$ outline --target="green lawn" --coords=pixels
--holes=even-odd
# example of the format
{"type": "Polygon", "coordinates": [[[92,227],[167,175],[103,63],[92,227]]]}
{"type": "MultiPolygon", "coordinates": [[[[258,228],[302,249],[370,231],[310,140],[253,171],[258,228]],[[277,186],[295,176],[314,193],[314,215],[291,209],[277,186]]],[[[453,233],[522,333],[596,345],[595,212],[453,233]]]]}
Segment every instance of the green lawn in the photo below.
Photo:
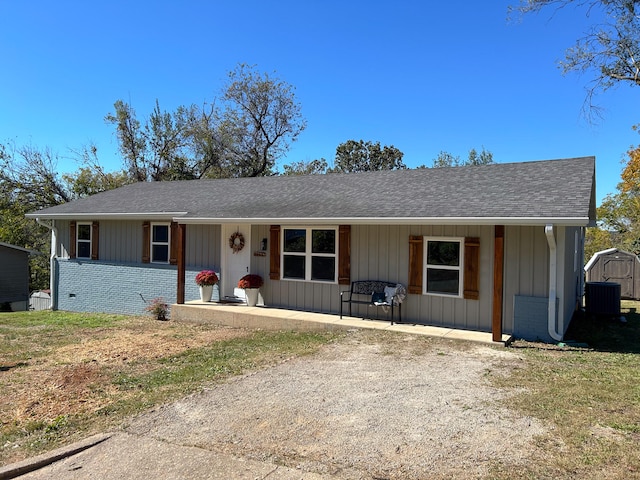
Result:
{"type": "Polygon", "coordinates": [[[640,303],[623,301],[623,313],[627,319],[626,323],[611,319],[575,317],[565,337],[589,346],[577,348],[569,346],[559,347],[516,341],[512,348],[524,356],[526,363],[506,378],[495,378],[494,382],[503,388],[520,390],[517,394],[509,399],[508,406],[528,415],[544,420],[552,428],[548,434],[538,440],[537,458],[517,471],[495,471],[495,478],[614,478],[619,479],[640,478],[640,331],[640,316],[636,310],[640,303]]]}

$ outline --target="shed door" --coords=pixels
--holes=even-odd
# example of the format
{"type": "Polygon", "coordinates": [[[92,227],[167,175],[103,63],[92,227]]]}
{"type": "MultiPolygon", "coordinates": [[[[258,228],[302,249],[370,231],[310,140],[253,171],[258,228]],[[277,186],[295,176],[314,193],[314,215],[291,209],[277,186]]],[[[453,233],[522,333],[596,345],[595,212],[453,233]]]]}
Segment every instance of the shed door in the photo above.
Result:
{"type": "Polygon", "coordinates": [[[615,258],[616,257],[604,258],[603,259],[603,280],[607,282],[613,282],[621,284],[621,298],[625,298],[632,299],[634,296],[633,281],[633,259],[625,257],[615,258]]]}

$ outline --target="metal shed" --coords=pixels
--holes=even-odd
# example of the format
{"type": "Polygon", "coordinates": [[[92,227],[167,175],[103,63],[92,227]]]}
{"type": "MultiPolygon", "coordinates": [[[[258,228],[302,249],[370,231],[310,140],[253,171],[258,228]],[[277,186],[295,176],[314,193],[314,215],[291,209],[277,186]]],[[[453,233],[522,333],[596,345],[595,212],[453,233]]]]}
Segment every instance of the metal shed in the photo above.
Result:
{"type": "Polygon", "coordinates": [[[608,282],[620,284],[621,288],[620,295],[621,299],[636,300],[640,300],[640,261],[636,255],[632,253],[620,250],[616,248],[611,248],[600,252],[596,252],[585,266],[586,278],[586,282],[608,282]]]}

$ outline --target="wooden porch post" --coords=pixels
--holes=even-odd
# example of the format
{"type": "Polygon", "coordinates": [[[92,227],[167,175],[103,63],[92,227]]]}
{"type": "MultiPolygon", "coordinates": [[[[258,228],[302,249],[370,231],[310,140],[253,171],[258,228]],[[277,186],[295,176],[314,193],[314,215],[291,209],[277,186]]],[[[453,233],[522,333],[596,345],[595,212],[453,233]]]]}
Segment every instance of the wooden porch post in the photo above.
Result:
{"type": "Polygon", "coordinates": [[[178,224],[177,229],[176,241],[177,243],[177,286],[176,303],[181,304],[185,304],[185,287],[186,257],[185,252],[186,228],[186,224],[178,224]]]}
{"type": "Polygon", "coordinates": [[[493,295],[492,332],[492,338],[494,342],[500,342],[502,338],[503,318],[503,290],[504,254],[504,225],[495,225],[494,244],[493,295]]]}

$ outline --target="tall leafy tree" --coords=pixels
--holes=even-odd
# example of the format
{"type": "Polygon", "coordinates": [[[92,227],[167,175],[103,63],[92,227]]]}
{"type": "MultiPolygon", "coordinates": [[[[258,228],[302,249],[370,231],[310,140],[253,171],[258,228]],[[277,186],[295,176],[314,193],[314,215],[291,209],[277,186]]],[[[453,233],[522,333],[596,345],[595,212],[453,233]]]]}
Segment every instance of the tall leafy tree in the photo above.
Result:
{"type": "Polygon", "coordinates": [[[120,186],[128,181],[128,176],[123,172],[106,173],[97,160],[97,152],[95,147],[86,147],[78,154],[85,166],[74,174],[61,174],[58,170],[59,156],[47,148],[41,149],[30,145],[19,147],[12,144],[6,145],[0,144],[0,231],[0,241],[42,252],[42,255],[30,256],[31,277],[31,289],[44,288],[48,287],[49,275],[49,264],[48,260],[50,232],[32,220],[24,218],[26,213],[61,204],[77,198],[120,186]]]}
{"type": "Polygon", "coordinates": [[[618,187],[624,193],[628,193],[636,196],[640,196],[640,147],[633,148],[630,148],[627,153],[629,159],[621,174],[621,182],[618,187]]]}
{"type": "Polygon", "coordinates": [[[585,244],[585,252],[586,258],[590,258],[595,252],[614,247],[640,255],[640,196],[625,192],[618,191],[617,193],[607,195],[597,210],[597,227],[587,229],[585,244]]]}
{"type": "Polygon", "coordinates": [[[275,163],[289,150],[291,143],[295,141],[306,127],[306,122],[302,116],[300,104],[296,100],[293,87],[285,82],[266,73],[260,74],[253,65],[240,64],[236,69],[230,72],[227,86],[223,95],[224,105],[221,126],[222,137],[228,141],[226,155],[232,175],[253,177],[274,174],[275,163]]]}
{"type": "Polygon", "coordinates": [[[494,163],[493,158],[493,154],[487,150],[483,147],[481,151],[477,152],[473,147],[469,152],[468,157],[466,165],[485,165],[494,163]]]}
{"type": "Polygon", "coordinates": [[[612,237],[612,233],[606,230],[595,227],[586,229],[585,240],[585,261],[588,261],[595,253],[612,247],[616,243],[612,237]]]}
{"type": "Polygon", "coordinates": [[[105,172],[103,167],[98,165],[94,168],[86,166],[81,167],[75,172],[71,174],[63,174],[62,178],[69,192],[73,198],[80,198],[92,195],[101,192],[117,188],[131,182],[129,176],[123,171],[109,172],[105,172]]]}
{"type": "Polygon", "coordinates": [[[291,176],[292,175],[302,175],[323,174],[327,173],[328,167],[327,161],[323,158],[310,161],[305,161],[293,162],[290,164],[283,165],[284,170],[283,175],[291,176]]]}
{"type": "Polygon", "coordinates": [[[459,156],[455,156],[448,152],[444,151],[440,151],[437,157],[433,161],[432,165],[434,168],[445,167],[452,167],[461,165],[461,161],[459,156]]]}
{"type": "Polygon", "coordinates": [[[201,107],[193,105],[189,107],[180,107],[176,113],[181,118],[181,122],[185,125],[186,146],[190,154],[186,157],[187,162],[184,166],[185,170],[183,177],[197,179],[205,177],[210,178],[223,178],[233,176],[225,160],[225,147],[226,143],[219,127],[220,123],[219,112],[214,104],[204,103],[201,107]]]}
{"type": "MultiPolygon", "coordinates": [[[[444,151],[439,152],[438,156],[433,161],[432,165],[434,168],[445,167],[451,167],[481,165],[485,165],[494,163],[493,154],[483,147],[479,154],[475,148],[473,148],[469,151],[467,159],[463,161],[459,156],[455,156],[448,152],[444,151]]],[[[424,165],[420,168],[426,168],[424,165]]]]}
{"type": "Polygon", "coordinates": [[[49,149],[39,149],[31,145],[17,147],[13,145],[7,146],[2,145],[0,151],[0,181],[4,187],[3,193],[27,205],[34,210],[70,201],[73,197],[68,190],[57,169],[60,158],[49,149]]]}
{"type": "Polygon", "coordinates": [[[119,148],[126,169],[134,181],[145,181],[148,176],[146,165],[147,163],[147,142],[142,128],[140,123],[137,119],[134,109],[128,104],[121,100],[117,100],[114,104],[115,113],[110,113],[105,116],[105,122],[116,125],[116,135],[118,140],[119,148]]]}
{"type": "Polygon", "coordinates": [[[48,272],[49,231],[38,225],[32,220],[27,220],[24,215],[31,211],[69,201],[72,197],[57,171],[58,157],[48,149],[40,150],[30,145],[22,147],[0,145],[0,212],[2,220],[0,224],[0,241],[42,252],[43,254],[30,257],[30,266],[31,272],[30,289],[47,288],[49,279],[48,272]]]}
{"type": "Polygon", "coordinates": [[[328,170],[331,173],[348,173],[372,171],[386,170],[407,169],[406,165],[402,162],[403,154],[400,150],[393,146],[387,146],[381,147],[380,142],[373,143],[369,141],[362,141],[349,140],[337,146],[334,167],[328,170]]]}
{"type": "Polygon", "coordinates": [[[183,150],[186,145],[184,116],[161,110],[158,99],[149,118],[143,126],[137,118],[134,108],[130,105],[121,100],[117,100],[114,105],[115,112],[107,114],[105,118],[106,122],[115,125],[120,151],[124,161],[124,165],[129,174],[134,181],[151,181],[189,178],[192,172],[184,172],[186,163],[183,150]]]}
{"type": "Polygon", "coordinates": [[[587,106],[593,107],[592,97],[597,93],[608,89],[620,82],[632,85],[640,85],[640,3],[636,0],[521,0],[518,6],[511,8],[522,14],[535,13],[544,10],[560,9],[572,6],[582,10],[586,16],[602,17],[603,21],[597,21],[583,37],[576,40],[575,45],[566,50],[565,59],[559,63],[564,73],[573,71],[590,74],[592,78],[587,95],[587,106]]]}
{"type": "Polygon", "coordinates": [[[156,181],[166,179],[181,179],[187,162],[183,152],[186,144],[185,133],[185,126],[180,115],[174,114],[161,110],[158,100],[145,126],[150,155],[150,159],[147,166],[147,174],[150,179],[156,181]]]}
{"type": "Polygon", "coordinates": [[[182,179],[259,176],[275,174],[275,163],[284,155],[306,126],[292,86],[274,76],[258,72],[255,67],[242,64],[229,73],[227,84],[222,89],[219,102],[204,103],[202,107],[194,105],[178,107],[174,112],[161,111],[158,100],[148,120],[142,124],[137,120],[135,108],[121,100],[114,102],[115,111],[104,118],[115,127],[120,149],[127,170],[134,181],[152,181],[182,179]]]}
{"type": "MultiPolygon", "coordinates": [[[[522,14],[536,13],[545,10],[560,9],[572,6],[597,19],[588,32],[566,51],[565,59],[559,63],[564,73],[572,72],[585,73],[591,76],[584,108],[589,117],[600,112],[593,101],[595,95],[619,84],[640,86],[640,2],[636,0],[521,0],[515,10],[522,14]]],[[[587,229],[585,249],[587,258],[598,250],[615,247],[640,254],[640,148],[631,148],[628,152],[629,159],[622,173],[622,177],[616,192],[608,195],[597,210],[598,227],[587,229]]]]}
{"type": "Polygon", "coordinates": [[[131,178],[125,170],[107,172],[101,164],[99,160],[97,147],[93,144],[84,146],[79,150],[71,150],[76,159],[76,163],[80,166],[76,172],[62,174],[62,183],[73,199],[85,197],[101,192],[117,188],[132,182],[131,178]]]}
{"type": "Polygon", "coordinates": [[[628,161],[621,175],[621,181],[617,187],[617,192],[607,195],[597,210],[598,224],[596,228],[588,229],[585,249],[590,256],[597,251],[613,247],[640,254],[640,147],[632,148],[627,152],[628,161]]]}

